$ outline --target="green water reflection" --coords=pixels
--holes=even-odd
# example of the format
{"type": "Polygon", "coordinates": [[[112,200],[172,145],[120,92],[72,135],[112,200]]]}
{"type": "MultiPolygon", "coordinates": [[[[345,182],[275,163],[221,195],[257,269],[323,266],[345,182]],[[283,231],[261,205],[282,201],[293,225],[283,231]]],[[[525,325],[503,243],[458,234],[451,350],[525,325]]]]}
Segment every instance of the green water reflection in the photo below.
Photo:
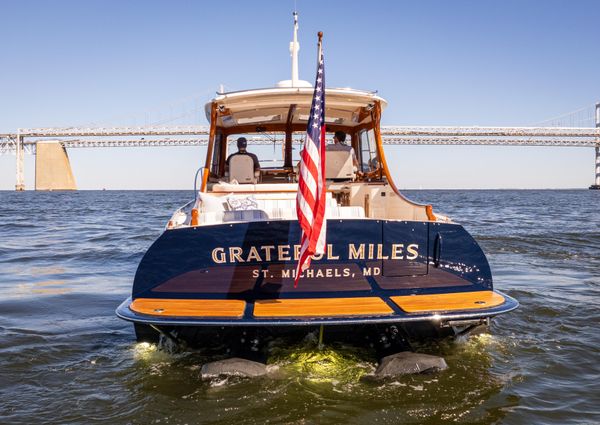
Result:
{"type": "Polygon", "coordinates": [[[313,341],[289,347],[275,344],[271,348],[268,364],[276,371],[268,377],[253,379],[235,377],[201,380],[200,365],[212,359],[199,352],[190,352],[173,355],[162,352],[152,345],[138,343],[133,350],[133,369],[129,387],[139,397],[146,400],[149,409],[138,412],[137,420],[161,417],[172,423],[193,423],[198,408],[202,410],[202,422],[215,423],[374,423],[495,423],[519,403],[519,398],[501,390],[509,384],[510,379],[494,373],[494,361],[507,361],[509,354],[500,341],[484,333],[460,344],[449,340],[422,344],[414,348],[418,351],[445,357],[450,369],[437,373],[406,376],[384,381],[369,379],[376,366],[375,354],[367,349],[342,345],[326,345],[320,350],[313,341]]]}

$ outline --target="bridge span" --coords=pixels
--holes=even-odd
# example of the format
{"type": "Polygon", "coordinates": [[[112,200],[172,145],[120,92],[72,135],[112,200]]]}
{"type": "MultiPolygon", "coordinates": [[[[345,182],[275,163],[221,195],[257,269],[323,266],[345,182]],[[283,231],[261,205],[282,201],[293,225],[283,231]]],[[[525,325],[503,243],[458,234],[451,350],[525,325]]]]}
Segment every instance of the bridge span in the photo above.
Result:
{"type": "MultiPolygon", "coordinates": [[[[381,126],[383,143],[389,145],[487,145],[510,146],[555,146],[595,148],[595,180],[590,189],[600,189],[600,102],[595,107],[595,127],[488,127],[466,126],[451,127],[439,126],[381,126]]],[[[0,134],[0,154],[16,154],[16,190],[24,190],[24,154],[37,154],[38,144],[51,140],[57,142],[63,148],[136,147],[199,146],[207,144],[209,130],[208,126],[152,126],[148,127],[118,127],[84,128],[80,127],[20,129],[16,133],[0,134]]],[[[273,137],[266,135],[248,137],[250,144],[273,144],[273,137]]],[[[293,140],[299,144],[302,137],[298,137],[293,140]]]]}

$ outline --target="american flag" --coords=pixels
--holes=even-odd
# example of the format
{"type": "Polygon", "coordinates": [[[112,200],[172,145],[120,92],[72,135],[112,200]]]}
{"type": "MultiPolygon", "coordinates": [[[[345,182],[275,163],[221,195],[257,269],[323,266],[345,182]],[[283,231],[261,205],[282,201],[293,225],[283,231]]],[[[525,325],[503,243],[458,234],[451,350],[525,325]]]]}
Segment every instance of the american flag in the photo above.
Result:
{"type": "Polygon", "coordinates": [[[320,39],[319,42],[319,60],[312,103],[307,128],[307,132],[301,156],[299,171],[299,180],[297,198],[297,214],[302,233],[301,238],[301,248],[295,278],[295,287],[297,286],[301,273],[310,267],[311,259],[314,254],[323,254],[325,249],[326,229],[325,211],[326,205],[325,164],[325,84],[324,61],[320,39]]]}

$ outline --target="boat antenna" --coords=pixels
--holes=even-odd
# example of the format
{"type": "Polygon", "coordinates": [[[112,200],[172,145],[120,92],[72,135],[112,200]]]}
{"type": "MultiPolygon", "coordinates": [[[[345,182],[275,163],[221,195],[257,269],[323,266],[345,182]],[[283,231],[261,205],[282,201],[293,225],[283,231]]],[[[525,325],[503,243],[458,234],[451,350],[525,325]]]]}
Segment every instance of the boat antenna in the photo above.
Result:
{"type": "Polygon", "coordinates": [[[296,10],[294,10],[293,15],[294,19],[294,23],[293,40],[290,44],[290,51],[292,59],[292,70],[291,87],[297,87],[299,79],[298,74],[298,52],[300,47],[297,39],[298,25],[298,14],[296,10]]]}

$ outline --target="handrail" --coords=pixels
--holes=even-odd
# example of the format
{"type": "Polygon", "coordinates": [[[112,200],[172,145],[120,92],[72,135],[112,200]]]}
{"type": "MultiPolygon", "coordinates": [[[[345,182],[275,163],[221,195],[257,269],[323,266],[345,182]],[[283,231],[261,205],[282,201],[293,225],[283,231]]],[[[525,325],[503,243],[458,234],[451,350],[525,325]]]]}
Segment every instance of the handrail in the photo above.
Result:
{"type": "Polygon", "coordinates": [[[197,179],[200,172],[202,170],[206,167],[203,166],[199,168],[198,169],[195,174],[194,181],[194,200],[197,201],[198,197],[197,183],[197,179]]]}
{"type": "Polygon", "coordinates": [[[201,189],[203,191],[207,190],[206,189],[212,164],[212,159],[215,141],[216,129],[218,113],[217,110],[217,103],[213,101],[211,108],[211,115],[209,135],[208,145],[205,164],[205,169],[203,175],[203,179],[201,189]]]}

